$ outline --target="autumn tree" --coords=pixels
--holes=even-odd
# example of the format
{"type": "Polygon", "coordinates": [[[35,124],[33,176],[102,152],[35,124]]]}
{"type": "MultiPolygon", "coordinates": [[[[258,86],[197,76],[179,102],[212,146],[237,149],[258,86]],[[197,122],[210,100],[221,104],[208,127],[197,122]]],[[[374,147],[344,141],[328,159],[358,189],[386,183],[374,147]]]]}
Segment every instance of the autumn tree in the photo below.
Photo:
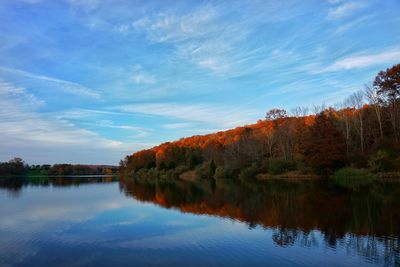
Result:
{"type": "Polygon", "coordinates": [[[295,135],[294,128],[295,127],[294,122],[295,121],[290,118],[285,118],[287,119],[282,119],[280,123],[276,125],[276,138],[277,142],[279,145],[282,156],[285,160],[291,160],[293,157],[293,151],[295,135]]]}
{"type": "Polygon", "coordinates": [[[137,152],[128,160],[128,166],[131,170],[136,171],[142,168],[152,168],[156,166],[155,157],[155,152],[151,149],[148,149],[137,152]]]}
{"type": "Polygon", "coordinates": [[[273,129],[274,129],[273,133],[266,136],[270,149],[270,155],[273,142],[277,143],[280,149],[281,155],[286,161],[292,159],[293,155],[294,140],[293,136],[294,130],[294,126],[292,118],[287,116],[286,110],[282,109],[270,109],[266,114],[266,120],[273,122],[273,129]]]}
{"type": "Polygon", "coordinates": [[[224,163],[223,162],[223,153],[224,147],[222,143],[217,140],[213,139],[214,138],[209,138],[205,143],[203,149],[203,154],[206,159],[209,160],[215,161],[215,163],[220,164],[224,163]]]}
{"type": "Polygon", "coordinates": [[[394,102],[400,99],[400,64],[398,64],[384,71],[380,71],[376,77],[373,84],[376,88],[379,95],[383,101],[388,102],[394,102]]]}
{"type": "Polygon", "coordinates": [[[374,80],[373,85],[375,89],[380,101],[388,110],[389,116],[395,138],[398,142],[400,133],[399,125],[400,115],[400,63],[384,71],[380,71],[374,80]]]}
{"type": "Polygon", "coordinates": [[[275,153],[276,141],[276,135],[275,130],[271,121],[267,121],[263,123],[263,125],[258,130],[255,134],[258,135],[258,138],[261,142],[260,147],[261,145],[261,155],[269,158],[273,157],[275,153]]]}
{"type": "MultiPolygon", "coordinates": [[[[139,169],[150,169],[154,172],[163,174],[190,170],[196,172],[208,173],[200,177],[211,177],[214,172],[219,173],[240,174],[245,169],[261,173],[269,170],[273,162],[293,163],[294,168],[308,170],[311,166],[316,171],[329,171],[344,165],[349,164],[366,167],[368,162],[380,155],[378,151],[389,147],[393,152],[393,162],[398,157],[400,132],[400,64],[377,74],[372,86],[367,86],[363,91],[355,92],[336,108],[328,107],[324,105],[314,105],[312,111],[317,115],[308,115],[308,108],[293,108],[289,116],[284,109],[272,109],[267,112],[264,120],[260,120],[256,123],[212,134],[194,136],[162,144],[148,150],[134,153],[121,162],[121,170],[126,173],[134,173],[139,169]]],[[[394,171],[398,164],[392,164],[394,171]]]]}
{"type": "Polygon", "coordinates": [[[335,126],[331,119],[323,112],[316,116],[315,122],[310,128],[308,137],[304,145],[304,153],[306,162],[318,172],[325,171],[331,171],[344,165],[345,161],[345,140],[342,134],[335,126]]]}

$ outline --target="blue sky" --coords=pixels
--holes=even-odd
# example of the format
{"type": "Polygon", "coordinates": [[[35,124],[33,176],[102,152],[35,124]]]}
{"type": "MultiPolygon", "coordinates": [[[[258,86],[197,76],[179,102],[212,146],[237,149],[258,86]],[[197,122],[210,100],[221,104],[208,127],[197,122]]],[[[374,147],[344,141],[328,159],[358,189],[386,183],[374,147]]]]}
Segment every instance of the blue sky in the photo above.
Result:
{"type": "Polygon", "coordinates": [[[254,122],[263,117],[267,110],[278,107],[290,110],[294,107],[325,103],[329,105],[340,102],[352,92],[362,89],[365,83],[370,83],[378,71],[400,62],[400,0],[385,0],[221,1],[33,0],[0,0],[0,162],[18,155],[30,164],[63,162],[76,163],[116,164],[127,154],[139,149],[187,136],[212,132],[254,122]]]}

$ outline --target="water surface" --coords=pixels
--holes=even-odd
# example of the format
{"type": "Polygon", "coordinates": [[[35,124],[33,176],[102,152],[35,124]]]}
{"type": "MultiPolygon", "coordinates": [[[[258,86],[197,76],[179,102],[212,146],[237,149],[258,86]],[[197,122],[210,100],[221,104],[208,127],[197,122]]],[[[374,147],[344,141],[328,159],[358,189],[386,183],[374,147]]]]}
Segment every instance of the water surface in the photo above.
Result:
{"type": "Polygon", "coordinates": [[[395,266],[400,264],[400,204],[399,200],[400,186],[396,184],[379,185],[369,189],[350,193],[332,186],[315,182],[296,183],[292,182],[236,183],[229,180],[186,182],[180,181],[135,180],[127,179],[119,182],[111,177],[70,178],[54,178],[16,179],[0,182],[0,266],[227,266],[395,266]]]}

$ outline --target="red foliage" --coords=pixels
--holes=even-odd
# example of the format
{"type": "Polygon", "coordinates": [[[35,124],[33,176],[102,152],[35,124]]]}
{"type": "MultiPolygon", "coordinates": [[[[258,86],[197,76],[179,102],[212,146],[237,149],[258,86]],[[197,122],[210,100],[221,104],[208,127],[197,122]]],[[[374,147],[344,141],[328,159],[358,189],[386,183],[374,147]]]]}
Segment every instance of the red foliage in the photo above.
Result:
{"type": "Polygon", "coordinates": [[[314,124],[309,128],[309,133],[305,143],[304,152],[306,161],[316,170],[325,170],[334,169],[343,166],[345,162],[345,155],[346,149],[345,140],[342,133],[337,129],[330,118],[324,113],[322,113],[316,116],[314,124]]]}

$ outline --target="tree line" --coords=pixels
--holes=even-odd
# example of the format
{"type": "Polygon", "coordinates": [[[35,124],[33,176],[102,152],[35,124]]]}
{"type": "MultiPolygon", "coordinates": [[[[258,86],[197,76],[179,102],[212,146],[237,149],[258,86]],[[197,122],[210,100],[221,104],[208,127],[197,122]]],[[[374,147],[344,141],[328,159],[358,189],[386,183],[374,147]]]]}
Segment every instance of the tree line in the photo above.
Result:
{"type": "Polygon", "coordinates": [[[0,162],[0,176],[36,176],[55,176],[78,175],[108,175],[117,174],[118,168],[114,166],[102,165],[61,164],[57,164],[51,165],[47,164],[39,165],[29,165],[24,162],[21,158],[15,158],[5,162],[0,162]]]}
{"type": "Polygon", "coordinates": [[[129,175],[144,175],[170,177],[186,176],[208,178],[253,177],[261,173],[267,173],[273,175],[284,173],[309,174],[330,174],[343,167],[351,167],[357,169],[366,169],[372,173],[393,172],[400,170],[400,63],[390,68],[379,72],[371,85],[365,85],[364,89],[354,93],[341,103],[331,107],[314,106],[312,112],[307,108],[295,108],[291,112],[281,109],[273,109],[267,112],[265,118],[254,124],[212,134],[194,136],[167,143],[126,156],[120,163],[120,172],[129,175]]]}

